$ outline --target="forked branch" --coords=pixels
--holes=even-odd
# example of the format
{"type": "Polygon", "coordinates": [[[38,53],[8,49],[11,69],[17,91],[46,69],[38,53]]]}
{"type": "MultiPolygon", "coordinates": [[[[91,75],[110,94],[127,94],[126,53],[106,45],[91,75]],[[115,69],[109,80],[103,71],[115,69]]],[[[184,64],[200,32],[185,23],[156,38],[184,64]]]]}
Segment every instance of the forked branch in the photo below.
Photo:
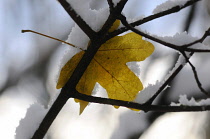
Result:
{"type": "Polygon", "coordinates": [[[191,0],[187,2],[182,6],[176,6],[168,10],[147,17],[137,21],[130,24],[127,22],[125,17],[121,13],[125,5],[128,0],[121,0],[115,7],[112,0],[107,0],[110,8],[110,14],[102,29],[98,32],[93,31],[91,28],[73,8],[70,3],[66,2],[66,0],[58,0],[66,11],[71,17],[75,22],[84,32],[91,40],[90,45],[77,66],[74,71],[72,75],[66,84],[62,89],[58,97],[52,106],[32,138],[33,139],[42,139],[46,133],[52,123],[66,102],[70,98],[75,98],[91,102],[105,104],[113,105],[122,106],[130,108],[140,109],[144,111],[157,111],[172,112],[179,111],[177,112],[186,111],[201,111],[210,110],[210,106],[167,106],[151,105],[153,101],[162,90],[179,72],[183,67],[183,65],[180,65],[171,76],[164,84],[159,90],[147,103],[143,104],[139,104],[137,103],[118,100],[103,98],[85,95],[77,92],[75,88],[80,79],[100,46],[106,41],[117,35],[118,35],[128,30],[134,31],[138,34],[176,50],[182,52],[188,51],[189,52],[210,52],[210,50],[202,50],[191,48],[189,47],[196,43],[202,42],[209,34],[209,29],[204,35],[201,39],[184,46],[183,47],[172,44],[159,39],[142,32],[134,28],[134,27],[164,16],[172,13],[177,12],[193,4],[200,0],[191,0]],[[108,33],[108,30],[112,25],[116,19],[121,19],[119,20],[126,26],[122,28],[115,31],[111,33],[108,33]]]}
{"type": "Polygon", "coordinates": [[[209,111],[210,109],[210,105],[202,106],[177,106],[159,105],[152,105],[140,104],[138,103],[125,101],[112,99],[98,97],[92,96],[87,95],[83,94],[80,93],[75,90],[74,96],[72,97],[86,101],[95,103],[104,104],[112,105],[121,106],[129,108],[137,109],[142,110],[145,112],[151,111],[160,112],[187,112],[194,111],[192,112],[199,111],[209,111]]]}
{"type": "MultiPolygon", "coordinates": [[[[141,25],[150,21],[152,21],[161,17],[163,17],[167,15],[169,15],[173,13],[179,12],[181,10],[194,4],[199,1],[202,1],[200,0],[190,0],[186,2],[183,6],[179,6],[179,5],[173,7],[167,10],[163,11],[162,12],[151,15],[139,20],[129,24],[133,27],[141,25]]],[[[113,37],[118,35],[126,31],[130,30],[130,29],[126,27],[123,27],[111,33],[110,36],[113,37]]]]}

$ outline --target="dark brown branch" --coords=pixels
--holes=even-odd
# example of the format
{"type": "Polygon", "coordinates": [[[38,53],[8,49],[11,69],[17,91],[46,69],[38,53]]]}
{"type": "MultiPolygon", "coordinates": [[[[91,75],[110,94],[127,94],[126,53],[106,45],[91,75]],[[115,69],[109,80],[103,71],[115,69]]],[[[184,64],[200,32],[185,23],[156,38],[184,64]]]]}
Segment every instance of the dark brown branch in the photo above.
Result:
{"type": "MultiPolygon", "coordinates": [[[[180,65],[179,66],[171,75],[158,90],[145,104],[152,104],[152,103],[155,99],[164,89],[176,76],[181,70],[184,66],[182,65],[184,64],[180,65]]],[[[192,67],[194,74],[195,78],[199,88],[201,88],[199,89],[205,92],[205,94],[208,94],[202,87],[197,75],[195,68],[193,68],[194,66],[192,67]]],[[[209,33],[209,28],[204,34],[202,38],[191,43],[190,44],[192,45],[196,43],[203,42],[206,37],[207,37],[209,33]]],[[[186,61],[189,61],[189,59],[194,53],[195,52],[191,52],[189,55],[190,57],[186,58],[188,57],[185,57],[186,61]]],[[[203,50],[203,52],[206,52],[210,50],[208,50],[203,50]]],[[[198,48],[197,50],[199,50],[198,48]]]]}
{"type": "Polygon", "coordinates": [[[31,139],[43,139],[50,126],[53,122],[55,118],[58,114],[69,98],[68,97],[65,93],[60,93],[56,100],[53,104],[48,112],[45,116],[38,128],[31,139]]]}
{"type": "Polygon", "coordinates": [[[203,93],[209,97],[210,97],[210,94],[203,88],[201,83],[198,77],[198,76],[195,66],[191,63],[189,59],[185,53],[186,52],[182,52],[182,54],[185,58],[187,62],[187,64],[188,62],[191,67],[194,75],[194,77],[195,79],[198,87],[202,93],[203,93]]]}
{"type": "MultiPolygon", "coordinates": [[[[155,41],[164,45],[167,47],[168,47],[172,48],[181,52],[186,59],[187,61],[190,65],[194,74],[195,79],[198,86],[201,91],[202,92],[207,95],[209,96],[209,93],[206,92],[205,89],[202,88],[202,85],[199,80],[198,77],[197,73],[195,68],[186,56],[184,52],[186,50],[187,52],[189,49],[187,50],[187,47],[194,45],[194,44],[203,42],[206,37],[209,36],[210,28],[207,30],[201,38],[191,43],[180,46],[169,43],[166,42],[158,39],[142,32],[136,29],[129,24],[126,20],[125,16],[122,15],[121,18],[120,17],[122,23],[131,30],[136,33],[140,35],[145,35],[144,37],[151,39],[154,41],[155,41]],[[181,49],[184,48],[186,49],[181,49]]],[[[166,85],[166,81],[163,85],[162,87],[161,85],[160,91],[157,92],[156,95],[153,96],[152,99],[151,99],[146,103],[151,103],[157,96],[165,87],[168,83],[166,85]]],[[[182,69],[180,66],[180,70],[175,71],[175,73],[171,75],[176,75],[176,71],[177,73],[182,69]]],[[[175,77],[171,76],[173,78],[169,78],[169,81],[175,77]]]]}
{"type": "Polygon", "coordinates": [[[112,0],[107,0],[110,8],[110,14],[108,18],[105,23],[101,29],[98,33],[98,35],[103,35],[104,37],[104,33],[105,35],[116,20],[118,16],[119,15],[120,15],[124,7],[128,0],[122,0],[117,4],[118,5],[114,7],[114,2],[113,4],[112,0]]]}
{"type": "Polygon", "coordinates": [[[94,38],[96,36],[96,32],[92,30],[90,26],[81,18],[81,16],[76,13],[76,12],[72,7],[70,3],[69,3],[65,0],[58,0],[63,7],[66,11],[77,24],[85,33],[90,39],[94,38]]]}
{"type": "Polygon", "coordinates": [[[186,48],[198,43],[202,43],[209,35],[210,37],[210,28],[209,28],[200,39],[197,40],[188,44],[183,45],[180,47],[186,48]]]}
{"type": "Polygon", "coordinates": [[[120,11],[122,11],[126,3],[128,2],[128,0],[121,0],[119,3],[118,2],[116,8],[119,9],[118,11],[119,11],[119,12],[118,12],[119,14],[121,13],[120,11]],[[120,13],[119,12],[120,12],[120,13]]]}
{"type": "Polygon", "coordinates": [[[132,31],[144,37],[159,43],[167,47],[180,51],[180,47],[176,45],[166,42],[160,39],[154,37],[145,33],[140,31],[141,30],[136,29],[130,25],[127,21],[125,16],[123,15],[121,15],[120,18],[121,21],[124,26],[125,26],[132,31]]]}
{"type": "Polygon", "coordinates": [[[177,106],[159,105],[150,105],[140,104],[138,103],[125,101],[112,99],[98,97],[92,96],[87,95],[79,93],[80,92],[75,91],[74,95],[71,97],[86,101],[95,103],[106,104],[110,105],[123,106],[128,108],[132,108],[142,110],[146,112],[150,111],[163,112],[179,112],[196,111],[208,111],[210,110],[210,106],[209,105],[205,106],[177,106]]]}
{"type": "Polygon", "coordinates": [[[74,71],[72,75],[66,84],[62,89],[59,96],[54,103],[47,114],[37,130],[33,136],[32,139],[43,139],[44,136],[54,120],[66,102],[71,95],[73,95],[74,91],[76,86],[83,74],[89,64],[97,51],[96,47],[97,48],[104,41],[96,40],[91,43],[80,61],[74,71]]]}
{"type": "MultiPolygon", "coordinates": [[[[145,111],[168,111],[166,112],[175,111],[199,111],[210,110],[210,106],[186,106],[182,107],[178,106],[160,106],[140,104],[136,103],[117,100],[103,98],[90,96],[78,93],[75,89],[76,86],[95,54],[101,45],[107,40],[117,35],[116,33],[110,33],[108,37],[102,33],[107,33],[108,30],[114,22],[117,19],[122,17],[121,12],[123,8],[128,0],[121,0],[110,13],[109,17],[102,29],[97,33],[91,29],[89,25],[76,13],[69,3],[64,0],[58,0],[64,8],[69,14],[76,23],[87,35],[91,40],[91,42],[87,50],[83,56],[79,63],[75,69],[72,75],[66,84],[62,89],[60,94],[53,105],[50,109],[47,115],[46,115],[39,128],[34,135],[32,139],[42,139],[61,109],[68,99],[72,97],[91,102],[106,104],[121,106],[132,108],[141,109],[145,111]]],[[[173,11],[176,11],[178,8],[180,10],[184,7],[175,7],[173,10],[173,8],[160,13],[149,17],[145,18],[137,24],[142,24],[152,20],[166,15],[173,11]]],[[[175,45],[165,42],[153,37],[143,33],[143,35],[139,32],[143,36],[153,40],[158,42],[163,43],[167,46],[170,45],[174,49],[179,51],[183,48],[180,48],[175,45]]],[[[121,19],[121,21],[127,24],[127,29],[133,29],[133,27],[138,21],[133,25],[129,25],[125,19],[121,19]]],[[[190,2],[196,2],[199,0],[193,0],[190,2]]],[[[186,48],[186,50],[190,50],[192,48],[186,48]]],[[[119,33],[119,29],[118,31],[117,33],[119,33]]],[[[187,4],[184,5],[187,6],[187,4]]]]}
{"type": "Polygon", "coordinates": [[[140,35],[159,43],[167,47],[171,48],[180,52],[182,51],[193,52],[210,52],[210,49],[203,50],[201,49],[188,48],[188,47],[197,43],[202,43],[206,38],[206,37],[210,36],[210,28],[206,31],[204,35],[199,39],[190,43],[182,45],[177,45],[167,42],[164,41],[160,39],[156,38],[137,29],[131,26],[127,21],[125,16],[121,14],[120,19],[123,25],[130,29],[132,31],[140,35]]]}
{"type": "Polygon", "coordinates": [[[111,14],[111,12],[114,8],[114,4],[112,0],[107,0],[109,6],[110,12],[111,14]]]}
{"type": "MultiPolygon", "coordinates": [[[[165,42],[166,41],[161,40],[151,36],[136,29],[129,24],[126,20],[125,16],[122,15],[121,18],[120,17],[122,23],[128,28],[134,32],[145,37],[162,44],[173,49],[180,51],[181,53],[185,51],[190,51],[191,48],[187,48],[186,46],[190,46],[194,44],[203,42],[206,37],[209,36],[209,29],[207,30],[201,38],[191,43],[180,46],[165,42]],[[181,49],[184,48],[186,49],[181,49]]],[[[168,83],[172,81],[176,75],[180,72],[183,67],[181,64],[174,72],[166,81],[159,89],[145,104],[152,104],[152,103],[154,100],[163,90],[168,84],[168,83]]],[[[198,85],[198,86],[202,92],[205,92],[205,94],[209,94],[202,88],[202,86],[196,75],[197,75],[194,69],[193,72],[195,76],[196,81],[198,85]]],[[[196,50],[195,48],[193,52],[196,52],[196,50]]],[[[209,51],[210,53],[210,50],[205,51],[205,52],[209,51]]],[[[192,52],[191,55],[193,54],[192,52]]],[[[193,69],[194,65],[192,68],[193,69]]]]}
{"type": "MultiPolygon", "coordinates": [[[[182,65],[179,65],[176,69],[168,78],[158,90],[145,104],[148,105],[152,104],[152,103],[155,99],[167,86],[178,74],[183,68],[184,66],[184,64],[180,64],[182,65]]],[[[187,58],[189,58],[194,54],[192,53],[189,54],[190,57],[187,58]]]]}
{"type": "Polygon", "coordinates": [[[189,48],[191,46],[197,43],[202,43],[209,35],[210,37],[210,28],[209,28],[200,39],[196,40],[195,41],[188,44],[183,45],[180,47],[183,47],[185,51],[190,52],[210,52],[210,49],[203,49],[189,48]]]}
{"type": "MultiPolygon", "coordinates": [[[[153,102],[162,91],[169,85],[170,85],[173,80],[177,75],[183,68],[185,64],[184,62],[183,64],[181,63],[173,72],[167,79],[153,96],[144,103],[147,105],[151,105],[153,102]]],[[[184,31],[187,31],[188,32],[191,25],[192,25],[192,21],[194,17],[195,6],[194,5],[196,4],[192,5],[189,13],[185,22],[184,31]]],[[[190,58],[193,54],[193,52],[190,53],[188,58],[190,58]]],[[[164,93],[170,92],[169,91],[169,89],[167,89],[164,93]]],[[[163,95],[165,96],[168,94],[164,95],[166,94],[163,95]]],[[[176,64],[175,62],[174,66],[176,64]]]]}
{"type": "MultiPolygon", "coordinates": [[[[182,6],[178,6],[172,7],[172,8],[156,14],[152,15],[151,15],[140,20],[136,21],[132,23],[129,24],[133,27],[144,24],[145,23],[146,23],[155,19],[157,19],[161,17],[163,17],[170,14],[178,12],[183,9],[194,4],[195,3],[199,1],[202,1],[200,0],[192,0],[187,2],[182,6]]],[[[123,27],[111,33],[110,34],[111,37],[116,36],[124,32],[129,30],[129,28],[125,27],[123,27]]]]}
{"type": "Polygon", "coordinates": [[[201,49],[189,48],[185,48],[187,49],[183,49],[185,50],[183,51],[190,52],[203,53],[210,52],[210,49],[201,49]]]}

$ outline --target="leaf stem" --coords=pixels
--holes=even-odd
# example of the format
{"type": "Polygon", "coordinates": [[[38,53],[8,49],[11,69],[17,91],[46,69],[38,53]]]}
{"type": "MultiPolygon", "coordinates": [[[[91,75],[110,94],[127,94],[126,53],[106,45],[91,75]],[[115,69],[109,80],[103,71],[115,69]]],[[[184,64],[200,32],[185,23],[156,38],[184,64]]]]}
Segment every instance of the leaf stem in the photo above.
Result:
{"type": "Polygon", "coordinates": [[[73,44],[69,43],[59,39],[46,35],[32,30],[22,30],[21,32],[23,33],[30,32],[43,36],[54,40],[59,41],[66,44],[76,48],[79,48],[81,51],[82,49],[78,47],[73,44]]]}

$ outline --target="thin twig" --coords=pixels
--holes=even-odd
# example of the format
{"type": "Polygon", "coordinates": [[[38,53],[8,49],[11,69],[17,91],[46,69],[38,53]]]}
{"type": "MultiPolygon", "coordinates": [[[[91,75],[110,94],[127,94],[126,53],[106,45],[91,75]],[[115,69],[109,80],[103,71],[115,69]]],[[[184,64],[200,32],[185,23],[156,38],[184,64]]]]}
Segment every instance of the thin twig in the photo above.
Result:
{"type": "Polygon", "coordinates": [[[189,52],[203,53],[210,52],[210,49],[201,49],[189,48],[185,48],[184,51],[189,52]]]}
{"type": "Polygon", "coordinates": [[[181,47],[186,48],[187,48],[197,43],[202,43],[209,35],[210,37],[210,28],[206,31],[205,31],[204,35],[199,39],[194,41],[194,42],[189,43],[181,46],[181,47]]]}
{"type": "Polygon", "coordinates": [[[59,39],[46,35],[32,30],[23,30],[20,32],[24,33],[27,32],[31,32],[45,37],[58,41],[64,43],[73,47],[78,48],[81,50],[84,50],[78,47],[73,44],[69,43],[59,39]]]}
{"type": "Polygon", "coordinates": [[[196,81],[197,85],[201,92],[210,97],[210,94],[203,88],[201,83],[198,77],[198,75],[195,67],[190,61],[185,52],[182,52],[182,54],[185,58],[185,59],[187,62],[187,64],[188,62],[191,67],[194,75],[194,77],[196,81]]]}
{"type": "Polygon", "coordinates": [[[121,14],[120,19],[123,25],[130,29],[132,31],[140,35],[159,43],[165,46],[181,52],[181,51],[194,52],[210,52],[210,49],[200,49],[188,48],[188,46],[194,45],[194,44],[203,42],[204,39],[210,35],[210,29],[207,30],[203,36],[199,39],[190,43],[182,45],[177,45],[167,42],[164,41],[160,39],[156,38],[137,29],[131,26],[127,21],[125,16],[121,14]]]}
{"type": "Polygon", "coordinates": [[[141,30],[138,30],[131,26],[127,21],[125,16],[123,15],[121,15],[120,19],[123,25],[125,26],[132,31],[144,37],[159,43],[170,48],[180,51],[180,47],[176,45],[166,42],[160,39],[154,37],[150,35],[140,31],[141,30]]]}
{"type": "MultiPolygon", "coordinates": [[[[162,95],[159,101],[161,103],[162,103],[161,99],[167,98],[167,96],[168,96],[171,89],[172,87],[173,89],[173,85],[170,84],[173,83],[173,80],[176,76],[181,70],[185,66],[186,62],[182,61],[185,63],[181,63],[174,71],[173,69],[173,73],[166,79],[162,85],[152,97],[147,100],[145,104],[151,105],[157,96],[164,90],[164,95],[162,95]],[[166,90],[165,89],[168,85],[172,86],[166,90]]],[[[193,20],[195,16],[194,17],[195,6],[194,6],[196,3],[195,4],[191,6],[189,13],[187,17],[184,25],[184,29],[182,30],[189,32],[189,30],[192,24],[192,20],[193,20]]],[[[190,53],[188,58],[190,58],[194,53],[192,52],[190,53]]],[[[176,66],[176,62],[178,61],[175,61],[174,66],[176,66]]],[[[179,57],[180,59],[180,54],[179,57]]],[[[176,59],[178,60],[177,57],[176,59]]]]}
{"type": "MultiPolygon", "coordinates": [[[[169,112],[170,111],[199,111],[210,110],[210,106],[182,106],[184,107],[176,106],[160,106],[140,104],[132,102],[129,102],[118,100],[95,97],[81,94],[75,90],[77,84],[97,51],[97,50],[106,40],[111,38],[115,36],[119,33],[125,32],[126,30],[131,29],[138,24],[142,24],[155,19],[172,13],[175,11],[180,10],[184,8],[184,6],[190,6],[186,4],[182,7],[177,6],[173,8],[152,16],[148,17],[136,22],[131,25],[128,24],[126,20],[122,19],[127,26],[123,32],[123,30],[119,30],[114,33],[110,33],[108,37],[104,39],[104,35],[101,33],[107,33],[109,28],[114,22],[118,18],[122,18],[121,12],[125,5],[128,0],[121,0],[117,5],[113,12],[111,12],[109,17],[102,29],[97,33],[91,29],[91,28],[76,12],[69,3],[64,0],[58,0],[67,12],[72,18],[76,23],[85,33],[91,40],[91,42],[86,52],[83,56],[79,63],[76,67],[72,75],[66,84],[62,89],[60,94],[46,116],[45,117],[36,133],[37,137],[33,137],[33,139],[42,139],[61,109],[68,99],[72,97],[91,102],[106,104],[121,106],[129,107],[130,108],[141,109],[145,111],[165,111],[169,112]]],[[[143,36],[140,31],[140,35],[158,42],[168,45],[168,43],[143,33],[143,36]]],[[[179,51],[182,49],[175,45],[171,45],[171,47],[179,51]]],[[[199,1],[200,0],[191,0],[188,4],[199,1]]],[[[190,48],[186,48],[186,50],[190,50],[190,48]]]]}
{"type": "MultiPolygon", "coordinates": [[[[179,65],[174,71],[167,79],[158,90],[149,100],[146,100],[148,101],[143,104],[148,105],[152,104],[152,102],[156,99],[154,98],[158,98],[157,97],[167,86],[178,74],[183,68],[185,64],[186,63],[183,63],[179,65]]],[[[193,51],[192,53],[190,53],[188,58],[189,58],[193,55],[193,51]]]]}
{"type": "Polygon", "coordinates": [[[195,42],[193,42],[180,46],[183,47],[185,51],[192,52],[210,52],[210,49],[203,49],[189,48],[191,46],[197,43],[202,43],[209,35],[210,37],[210,27],[207,31],[206,30],[204,34],[200,39],[193,41],[195,42]]]}
{"type": "MultiPolygon", "coordinates": [[[[152,103],[155,99],[164,89],[176,76],[181,70],[184,67],[182,63],[171,75],[158,90],[145,104],[152,104],[152,103]]],[[[193,68],[195,66],[190,66],[192,67],[194,75],[195,78],[197,83],[200,90],[203,90],[201,91],[206,93],[204,94],[208,94],[202,87],[202,86],[198,78],[195,68],[193,68]]],[[[203,42],[203,41],[208,35],[206,34],[209,34],[209,30],[208,29],[201,39],[198,40],[200,41],[196,41],[192,43],[194,44],[199,42],[203,42]]],[[[192,51],[189,55],[189,57],[185,57],[187,63],[189,61],[190,62],[189,64],[191,63],[189,60],[190,57],[195,53],[193,52],[192,51]]]]}
{"type": "MultiPolygon", "coordinates": [[[[180,46],[169,43],[166,42],[151,36],[136,29],[129,24],[126,20],[125,16],[122,15],[120,19],[123,24],[128,28],[134,32],[140,35],[142,35],[147,38],[152,39],[152,40],[162,44],[166,46],[167,47],[169,47],[179,51],[182,52],[186,49],[186,51],[190,51],[188,50],[192,48],[187,48],[180,46]],[[183,51],[182,48],[185,48],[183,51]]],[[[151,104],[154,100],[162,91],[173,78],[180,72],[183,67],[184,66],[179,66],[181,67],[178,67],[172,75],[168,79],[151,98],[152,99],[150,99],[144,104],[151,104]]],[[[207,30],[203,36],[199,39],[191,43],[188,43],[191,45],[198,43],[203,42],[204,39],[208,36],[209,36],[209,30],[207,30]]],[[[198,82],[198,87],[203,91],[201,92],[205,92],[205,90],[203,89],[201,84],[198,79],[196,75],[197,75],[195,71],[196,70],[193,70],[195,77],[197,84],[198,82]]],[[[188,44],[186,44],[182,46],[187,46],[188,44]]],[[[208,51],[210,51],[209,49],[208,51]]],[[[207,52],[206,50],[205,52],[207,52]]]]}
{"type": "Polygon", "coordinates": [[[178,112],[195,111],[209,111],[210,109],[210,105],[204,106],[177,106],[159,105],[150,105],[140,104],[138,103],[125,101],[112,99],[98,97],[82,94],[75,90],[75,92],[73,96],[70,97],[76,98],[81,100],[95,103],[106,104],[110,105],[121,106],[129,108],[137,109],[142,110],[146,112],[150,111],[163,112],[178,112]]]}
{"type": "MultiPolygon", "coordinates": [[[[176,6],[172,7],[172,8],[159,13],[151,15],[140,20],[136,21],[132,23],[129,24],[133,27],[144,24],[145,23],[146,23],[155,19],[157,19],[161,17],[163,17],[170,14],[178,12],[183,9],[194,4],[195,3],[199,1],[202,1],[200,0],[190,0],[192,1],[188,1],[182,6],[178,6],[180,5],[176,6]]],[[[127,27],[123,27],[119,29],[111,33],[110,32],[110,37],[116,36],[124,32],[129,30],[129,28],[127,27]]]]}

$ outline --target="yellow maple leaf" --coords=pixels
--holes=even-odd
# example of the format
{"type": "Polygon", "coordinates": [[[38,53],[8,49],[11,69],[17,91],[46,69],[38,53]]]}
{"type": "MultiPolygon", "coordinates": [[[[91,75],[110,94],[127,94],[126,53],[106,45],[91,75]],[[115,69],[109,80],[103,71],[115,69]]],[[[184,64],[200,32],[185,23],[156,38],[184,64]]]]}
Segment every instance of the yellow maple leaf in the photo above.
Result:
{"type": "MultiPolygon", "coordinates": [[[[149,42],[142,40],[141,36],[132,32],[127,34],[123,36],[117,36],[109,40],[101,46],[84,73],[82,77],[76,87],[76,90],[81,93],[88,95],[91,95],[94,87],[97,82],[106,89],[109,98],[113,99],[129,101],[133,101],[138,93],[140,91],[144,88],[139,78],[127,67],[126,63],[133,61],[142,61],[152,54],[154,50],[154,46],[149,42]]],[[[81,51],[70,59],[61,70],[57,85],[58,89],[64,86],[72,74],[77,65],[85,52],[81,51]]],[[[81,114],[89,102],[84,101],[75,99],[75,101],[80,103],[80,114],[81,114]]]]}

